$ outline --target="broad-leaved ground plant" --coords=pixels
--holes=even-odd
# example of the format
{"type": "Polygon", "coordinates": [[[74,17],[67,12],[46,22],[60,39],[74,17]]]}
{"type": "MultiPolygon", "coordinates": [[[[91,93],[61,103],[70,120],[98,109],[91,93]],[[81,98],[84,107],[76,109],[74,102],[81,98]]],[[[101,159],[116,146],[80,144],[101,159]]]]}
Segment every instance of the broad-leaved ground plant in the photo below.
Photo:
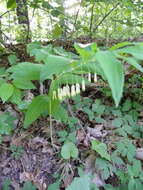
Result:
{"type": "Polygon", "coordinates": [[[47,88],[47,93],[38,95],[39,96],[34,97],[28,108],[26,113],[24,122],[24,126],[27,127],[33,122],[42,114],[46,112],[51,116],[59,120],[66,122],[68,117],[66,112],[60,103],[66,98],[71,97],[85,90],[87,84],[91,83],[91,74],[93,74],[95,83],[97,80],[97,76],[101,76],[103,80],[107,81],[111,90],[114,101],[117,107],[123,94],[124,79],[125,71],[124,67],[124,63],[128,63],[143,73],[143,69],[140,64],[143,59],[143,43],[133,43],[125,42],[116,45],[107,50],[100,50],[95,43],[85,45],[81,44],[75,44],[74,46],[78,54],[79,55],[69,52],[67,52],[61,48],[54,48],[50,45],[46,46],[43,46],[39,43],[32,43],[27,46],[27,51],[30,55],[35,57],[35,63],[27,62],[23,62],[12,66],[5,71],[1,71],[0,86],[0,96],[3,102],[10,101],[14,103],[19,105],[22,101],[21,100],[21,95],[22,91],[36,88],[33,82],[37,80],[41,84],[48,80],[50,82],[50,86],[48,90],[47,88]],[[85,78],[85,74],[89,76],[85,78]]]}

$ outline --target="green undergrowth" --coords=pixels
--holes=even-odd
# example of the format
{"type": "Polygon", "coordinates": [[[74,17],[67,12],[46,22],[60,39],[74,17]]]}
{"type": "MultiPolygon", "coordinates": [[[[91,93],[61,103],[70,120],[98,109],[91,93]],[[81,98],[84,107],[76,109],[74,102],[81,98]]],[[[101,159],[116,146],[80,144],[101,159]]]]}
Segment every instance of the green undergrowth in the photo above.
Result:
{"type": "MultiPolygon", "coordinates": [[[[35,63],[25,62],[19,63],[17,58],[13,55],[8,58],[10,66],[8,69],[4,68],[0,68],[0,96],[2,105],[12,105],[25,117],[20,130],[26,131],[30,127],[34,127],[34,122],[41,117],[49,117],[50,121],[50,131],[52,128],[52,119],[64,124],[67,128],[57,131],[56,136],[60,145],[60,151],[56,156],[63,161],[63,167],[58,173],[54,175],[56,182],[48,187],[48,190],[58,190],[63,183],[66,176],[71,175],[73,180],[72,183],[64,186],[66,190],[73,190],[77,189],[90,190],[97,190],[103,188],[106,190],[122,189],[131,190],[141,190],[143,187],[143,180],[142,163],[140,159],[137,159],[137,154],[138,148],[142,148],[143,127],[142,116],[142,78],[143,43],[135,43],[123,42],[103,51],[99,49],[95,43],[89,45],[75,44],[76,54],[68,52],[61,48],[56,48],[51,45],[43,46],[39,43],[32,43],[27,46],[27,51],[30,55],[35,57],[35,63]],[[88,92],[88,88],[92,83],[97,84],[96,90],[102,95],[97,98],[96,95],[90,94],[86,97],[80,95],[88,92]],[[83,169],[87,166],[85,160],[89,154],[93,155],[92,166],[94,169],[87,172],[83,169]],[[128,73],[134,68],[140,74],[134,74],[130,77],[126,79],[126,70],[125,66],[128,62],[129,66],[128,73]],[[78,134],[82,130],[84,137],[79,144],[78,134]],[[26,92],[32,93],[32,99],[26,99],[26,92]],[[96,175],[100,177],[101,185],[97,184],[96,175]],[[104,82],[106,86],[98,86],[98,81],[104,82]],[[102,130],[97,130],[99,126],[102,130]],[[115,184],[111,183],[116,180],[115,184]],[[88,98],[92,95],[93,98],[88,98]],[[93,133],[87,130],[93,131],[93,133]],[[96,130],[99,135],[96,134],[96,130]]],[[[3,112],[0,116],[0,141],[3,142],[3,136],[8,135],[13,135],[16,128],[15,121],[20,118],[13,117],[12,113],[8,112],[3,112]]],[[[10,148],[13,158],[18,159],[22,156],[24,149],[20,146],[11,146],[10,148]]],[[[36,189],[31,183],[26,183],[22,189],[36,189]]],[[[51,143],[54,147],[53,139],[51,134],[51,143]]]]}
{"type": "MultiPolygon", "coordinates": [[[[90,144],[88,148],[92,151],[95,151],[96,155],[93,166],[96,168],[96,174],[98,173],[105,182],[104,189],[107,190],[112,190],[116,189],[120,190],[124,189],[133,190],[141,190],[143,187],[143,182],[142,161],[136,158],[137,148],[142,147],[143,143],[142,140],[139,147],[138,147],[137,143],[142,139],[143,135],[143,122],[141,125],[139,122],[141,118],[140,114],[142,110],[142,105],[136,101],[134,101],[129,98],[123,101],[123,103],[117,108],[111,105],[106,105],[99,99],[94,100],[89,98],[85,98],[78,96],[74,98],[74,103],[72,107],[73,112],[80,110],[87,114],[90,123],[96,123],[96,125],[103,125],[107,133],[107,137],[96,138],[92,139],[90,144]],[[112,179],[111,184],[107,182],[110,178],[112,179]],[[116,181],[114,185],[112,183],[115,179],[116,181]],[[111,134],[107,132],[111,130],[111,134]],[[110,117],[110,122],[108,120],[110,117]]],[[[65,189],[67,190],[82,189],[86,190],[101,189],[93,183],[93,179],[95,176],[95,172],[86,174],[82,170],[83,166],[78,166],[77,169],[79,172],[78,177],[74,179],[70,186],[65,189]]],[[[82,151],[74,146],[75,143],[74,138],[70,139],[67,138],[68,134],[67,131],[63,131],[60,135],[64,144],[61,151],[61,156],[70,163],[70,158],[78,160],[82,151]]],[[[80,127],[75,121],[75,130],[80,127]]],[[[50,190],[53,188],[49,188],[50,190]]],[[[73,125],[72,130],[73,132],[73,125]]]]}
{"type": "MultiPolygon", "coordinates": [[[[66,190],[82,189],[87,190],[96,190],[101,189],[92,182],[95,177],[95,173],[91,170],[88,174],[84,172],[84,165],[79,162],[80,159],[83,159],[80,154],[84,151],[86,156],[88,151],[95,154],[94,163],[92,167],[96,167],[96,174],[99,174],[101,178],[105,183],[103,186],[105,190],[120,190],[124,189],[129,190],[141,190],[143,187],[143,182],[142,161],[136,158],[136,153],[138,148],[142,147],[143,143],[141,140],[143,137],[143,129],[142,131],[143,123],[138,122],[143,118],[140,114],[142,111],[142,106],[139,102],[135,101],[129,97],[123,100],[119,107],[117,108],[111,104],[109,104],[103,96],[102,100],[98,98],[96,100],[78,95],[72,98],[71,109],[73,113],[80,111],[87,115],[86,121],[82,124],[85,131],[87,130],[86,126],[90,123],[92,128],[94,129],[99,125],[103,125],[103,128],[108,134],[104,137],[96,138],[92,138],[87,148],[83,150],[78,146],[77,142],[77,138],[76,134],[78,130],[81,130],[81,126],[77,125],[79,120],[75,114],[75,117],[70,117],[69,115],[69,120],[67,124],[67,129],[63,130],[57,132],[57,136],[58,140],[61,144],[61,150],[59,155],[57,155],[60,159],[64,159],[65,167],[69,166],[68,170],[69,174],[71,172],[70,165],[76,161],[80,163],[79,165],[72,166],[76,176],[66,190]],[[111,178],[111,183],[110,183],[107,181],[111,178]],[[111,184],[115,180],[116,180],[115,184],[111,184]],[[110,130],[112,133],[108,133],[110,130]]],[[[56,182],[49,186],[48,190],[60,189],[60,186],[65,177],[61,172],[54,175],[56,182]]],[[[21,147],[11,147],[12,154],[18,160],[22,153],[21,147]]],[[[33,189],[37,189],[30,183],[24,185],[23,189],[27,187],[33,189]]],[[[130,94],[135,91],[130,90],[130,94]]],[[[66,109],[66,103],[64,106],[66,109]]],[[[80,120],[82,123],[82,118],[80,120]]],[[[9,120],[9,117],[6,119],[9,120]]]]}

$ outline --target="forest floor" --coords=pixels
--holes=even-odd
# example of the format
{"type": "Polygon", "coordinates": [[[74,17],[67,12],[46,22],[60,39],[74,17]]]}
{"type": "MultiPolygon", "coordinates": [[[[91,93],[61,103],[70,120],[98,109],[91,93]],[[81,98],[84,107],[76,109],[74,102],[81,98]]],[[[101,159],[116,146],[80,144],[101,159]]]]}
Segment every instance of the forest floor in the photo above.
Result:
{"type": "MultiPolygon", "coordinates": [[[[69,124],[64,124],[52,119],[53,147],[51,143],[51,132],[49,126],[49,118],[42,117],[34,123],[26,130],[22,128],[23,114],[14,106],[10,104],[0,104],[0,115],[7,112],[15,118],[15,128],[11,136],[7,135],[3,136],[3,140],[0,146],[0,150],[1,154],[0,159],[0,189],[8,184],[9,190],[20,190],[25,182],[30,181],[40,190],[46,190],[49,185],[54,183],[56,184],[60,178],[60,189],[63,190],[72,182],[74,177],[79,175],[82,170],[85,173],[91,173],[96,176],[93,180],[101,189],[104,184],[110,184],[116,187],[120,185],[117,176],[113,174],[113,171],[103,171],[105,177],[102,177],[100,172],[105,169],[98,170],[95,166],[96,159],[98,155],[91,147],[90,141],[94,139],[106,144],[110,155],[115,151],[115,144],[120,141],[131,140],[136,148],[136,158],[143,161],[143,155],[140,155],[141,150],[143,154],[143,121],[142,96],[143,90],[142,85],[142,81],[138,80],[138,74],[134,74],[134,75],[126,77],[126,83],[124,89],[124,95],[119,107],[116,108],[111,97],[110,89],[99,80],[99,85],[94,84],[87,87],[85,92],[63,102],[63,106],[67,109],[69,116],[69,124]],[[63,144],[68,139],[69,139],[76,144],[79,152],[77,159],[64,160],[61,156],[61,148],[63,144]]],[[[123,167],[122,163],[119,167],[123,167]]],[[[34,95],[35,92],[30,92],[34,95]]]]}

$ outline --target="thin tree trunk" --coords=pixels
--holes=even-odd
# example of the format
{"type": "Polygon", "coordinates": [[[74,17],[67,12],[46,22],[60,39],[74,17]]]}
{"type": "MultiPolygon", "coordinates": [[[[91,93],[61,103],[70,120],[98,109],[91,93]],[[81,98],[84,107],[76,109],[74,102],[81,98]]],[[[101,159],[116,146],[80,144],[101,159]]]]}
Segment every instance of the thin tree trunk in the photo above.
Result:
{"type": "Polygon", "coordinates": [[[27,1],[28,0],[16,0],[17,5],[16,12],[18,20],[18,22],[20,26],[21,30],[20,33],[23,34],[22,37],[22,41],[26,43],[29,43],[27,42],[31,41],[30,36],[30,26],[28,14],[27,1]]]}
{"type": "Polygon", "coordinates": [[[0,42],[3,42],[2,30],[2,26],[1,17],[0,19],[0,42]]]}
{"type": "MultiPolygon", "coordinates": [[[[60,18],[60,23],[59,21],[60,26],[62,29],[62,33],[61,37],[62,39],[66,39],[67,37],[67,23],[68,25],[66,18],[65,20],[65,16],[64,17],[60,18]]],[[[64,7],[65,0],[62,0],[58,3],[62,6],[61,7],[65,8],[64,7]]],[[[65,10],[64,8],[63,11],[64,16],[65,14],[65,10]]]]}
{"type": "Polygon", "coordinates": [[[91,9],[91,13],[90,24],[90,29],[89,30],[90,34],[90,38],[92,38],[92,32],[93,24],[94,12],[95,2],[94,2],[91,9]]]}

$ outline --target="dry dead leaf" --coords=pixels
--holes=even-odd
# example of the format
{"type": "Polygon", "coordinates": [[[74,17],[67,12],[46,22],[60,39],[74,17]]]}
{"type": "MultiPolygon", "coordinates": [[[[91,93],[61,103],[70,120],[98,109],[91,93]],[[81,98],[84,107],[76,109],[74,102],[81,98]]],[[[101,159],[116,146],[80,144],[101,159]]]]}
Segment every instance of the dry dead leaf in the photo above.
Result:
{"type": "Polygon", "coordinates": [[[88,133],[91,134],[89,135],[94,137],[97,138],[103,137],[102,138],[106,136],[107,134],[107,132],[105,131],[103,131],[103,125],[96,125],[96,127],[92,128],[91,127],[87,127],[88,133]]]}

